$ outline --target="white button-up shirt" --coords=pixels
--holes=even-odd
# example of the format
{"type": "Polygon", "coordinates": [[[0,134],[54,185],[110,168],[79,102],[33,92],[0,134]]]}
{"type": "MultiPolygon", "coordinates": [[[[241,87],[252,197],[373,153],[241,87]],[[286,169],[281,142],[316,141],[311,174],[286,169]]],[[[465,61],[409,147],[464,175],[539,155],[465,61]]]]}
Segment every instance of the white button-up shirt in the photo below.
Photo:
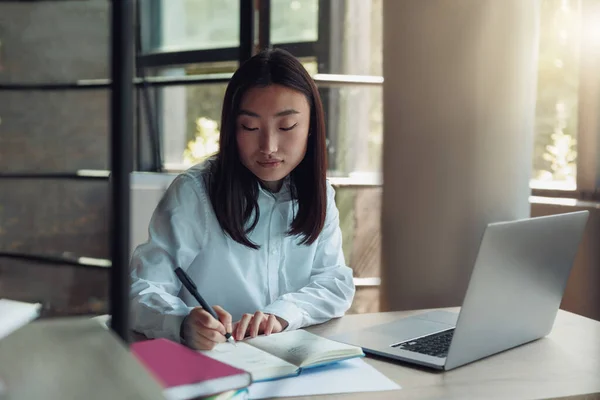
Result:
{"type": "Polygon", "coordinates": [[[158,205],[150,221],[148,241],[137,247],[132,256],[131,316],[133,329],[151,338],[164,337],[179,342],[180,324],[191,309],[199,304],[181,284],[174,272],[176,266],[185,270],[197,286],[199,292],[209,304],[219,305],[231,314],[234,322],[240,319],[243,314],[259,311],[273,314],[287,321],[289,330],[327,321],[332,318],[342,316],[350,306],[355,292],[351,269],[346,266],[342,250],[342,238],[333,187],[327,182],[327,207],[325,225],[318,239],[311,245],[299,245],[300,237],[286,235],[298,206],[291,198],[288,181],[277,194],[259,188],[258,195],[260,218],[255,228],[247,237],[261,248],[254,250],[234,241],[223,232],[215,216],[203,177],[207,172],[207,163],[193,167],[175,179],[158,205]]]}

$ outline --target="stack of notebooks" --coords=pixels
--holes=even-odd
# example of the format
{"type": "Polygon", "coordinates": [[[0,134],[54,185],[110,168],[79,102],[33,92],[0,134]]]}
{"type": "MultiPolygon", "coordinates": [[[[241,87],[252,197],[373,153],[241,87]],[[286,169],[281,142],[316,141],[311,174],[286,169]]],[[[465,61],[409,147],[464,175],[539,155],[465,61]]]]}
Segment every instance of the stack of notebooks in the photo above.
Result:
{"type": "Polygon", "coordinates": [[[353,358],[365,356],[361,348],[340,343],[315,335],[303,330],[297,330],[265,336],[261,336],[232,344],[228,343],[219,344],[212,351],[194,351],[182,345],[163,339],[157,339],[134,343],[131,347],[132,352],[165,388],[164,393],[168,399],[191,399],[195,398],[226,399],[238,399],[247,398],[247,388],[251,383],[283,378],[301,374],[303,370],[326,365],[353,358]]]}
{"type": "Polygon", "coordinates": [[[168,400],[178,400],[202,398],[225,400],[230,399],[245,398],[246,388],[251,384],[251,375],[245,371],[220,362],[167,339],[157,339],[133,343],[130,348],[133,354],[149,371],[164,388],[163,393],[168,400]]]}

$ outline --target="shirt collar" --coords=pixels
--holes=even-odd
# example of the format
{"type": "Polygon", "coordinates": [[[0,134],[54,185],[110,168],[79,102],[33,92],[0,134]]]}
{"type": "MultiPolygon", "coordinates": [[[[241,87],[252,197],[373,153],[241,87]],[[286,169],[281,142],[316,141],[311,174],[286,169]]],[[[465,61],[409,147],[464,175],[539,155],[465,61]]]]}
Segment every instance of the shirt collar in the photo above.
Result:
{"type": "Polygon", "coordinates": [[[278,202],[283,202],[288,201],[292,199],[291,192],[291,179],[289,175],[284,179],[282,186],[278,192],[274,193],[266,189],[258,182],[257,183],[259,187],[259,195],[268,197],[273,199],[278,202]]]}

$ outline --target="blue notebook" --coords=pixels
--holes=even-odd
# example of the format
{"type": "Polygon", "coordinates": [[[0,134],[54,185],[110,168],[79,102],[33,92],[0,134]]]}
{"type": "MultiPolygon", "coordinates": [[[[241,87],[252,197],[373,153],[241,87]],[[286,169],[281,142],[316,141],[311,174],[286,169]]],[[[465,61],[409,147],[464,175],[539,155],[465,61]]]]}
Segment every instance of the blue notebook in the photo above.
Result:
{"type": "Polygon", "coordinates": [[[327,339],[303,330],[295,330],[240,341],[235,345],[228,343],[219,344],[212,351],[202,351],[203,354],[248,372],[252,375],[253,382],[265,381],[298,375],[303,369],[314,368],[357,357],[364,357],[364,353],[360,347],[353,346],[327,339]]]}

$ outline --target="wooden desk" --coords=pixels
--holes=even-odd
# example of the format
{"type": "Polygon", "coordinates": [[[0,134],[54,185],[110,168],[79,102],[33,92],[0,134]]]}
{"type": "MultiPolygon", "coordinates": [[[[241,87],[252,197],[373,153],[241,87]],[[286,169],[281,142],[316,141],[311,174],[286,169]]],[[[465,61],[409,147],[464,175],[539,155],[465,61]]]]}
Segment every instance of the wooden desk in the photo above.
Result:
{"type": "MultiPolygon", "coordinates": [[[[369,356],[366,361],[403,387],[400,391],[329,396],[315,396],[307,398],[348,399],[409,399],[413,400],[434,399],[541,399],[583,395],[580,399],[600,399],[600,322],[560,310],[551,334],[542,339],[447,372],[437,372],[369,356]]],[[[397,318],[412,315],[422,311],[349,315],[306,330],[326,337],[336,334],[391,321],[397,318]]]]}
{"type": "Polygon", "coordinates": [[[27,325],[0,341],[0,379],[5,383],[9,394],[5,397],[0,394],[1,400],[57,400],[84,399],[88,400],[103,399],[136,399],[143,400],[164,399],[161,388],[131,355],[120,339],[96,321],[82,317],[74,318],[39,320],[27,325]]]}

